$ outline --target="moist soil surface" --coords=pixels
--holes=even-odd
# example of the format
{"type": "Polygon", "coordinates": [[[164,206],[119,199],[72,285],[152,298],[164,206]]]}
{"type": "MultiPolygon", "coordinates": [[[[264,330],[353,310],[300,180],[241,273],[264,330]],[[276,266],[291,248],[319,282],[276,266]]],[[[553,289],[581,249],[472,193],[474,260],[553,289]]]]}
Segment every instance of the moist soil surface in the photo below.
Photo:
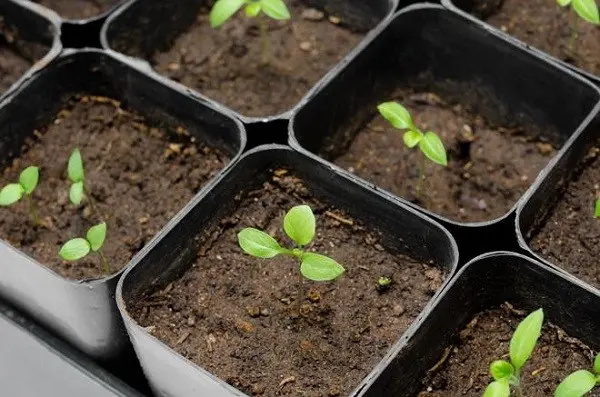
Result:
{"type": "Polygon", "coordinates": [[[72,279],[84,279],[101,277],[105,275],[97,254],[92,254],[76,262],[64,262],[56,255],[63,243],[75,237],[84,237],[89,227],[102,221],[107,222],[107,236],[103,250],[110,264],[111,272],[118,271],[184,206],[205,183],[224,167],[227,158],[218,151],[204,146],[189,135],[183,128],[165,129],[149,127],[141,116],[122,109],[116,101],[104,97],[80,96],[68,100],[53,122],[35,132],[35,138],[27,142],[21,156],[4,169],[0,181],[3,185],[17,181],[21,170],[31,165],[40,166],[40,182],[33,195],[41,222],[41,226],[31,226],[27,203],[23,200],[11,207],[0,209],[0,236],[11,244],[63,276],[72,279]],[[68,194],[70,185],[66,171],[67,160],[75,147],[80,149],[84,164],[87,187],[93,198],[95,210],[86,198],[78,208],[69,201],[68,194]]]}
{"type": "Polygon", "coordinates": [[[272,61],[268,66],[261,63],[261,42],[257,19],[247,19],[242,12],[216,30],[211,27],[208,20],[209,8],[199,12],[196,21],[185,34],[178,37],[167,51],[153,54],[151,62],[159,72],[214,99],[247,116],[266,116],[279,114],[292,108],[307,92],[317,82],[355,46],[363,36],[340,26],[344,22],[314,9],[307,8],[298,0],[292,0],[287,3],[292,15],[292,21],[273,21],[263,15],[259,16],[268,26],[268,35],[272,61]]]}
{"type": "MultiPolygon", "coordinates": [[[[449,347],[449,354],[438,368],[424,380],[422,390],[417,396],[422,397],[445,396],[467,396],[480,397],[492,379],[489,373],[490,362],[500,359],[507,359],[510,339],[520,321],[524,318],[525,313],[518,313],[507,304],[500,308],[479,313],[457,336],[455,344],[449,347]]],[[[554,390],[566,376],[576,370],[585,369],[590,370],[593,366],[594,352],[580,341],[567,335],[564,331],[550,323],[544,322],[541,336],[529,360],[522,370],[521,382],[524,395],[528,397],[546,397],[554,395],[554,390]]],[[[600,396],[600,391],[596,390],[586,396],[600,396]]]]}
{"type": "Polygon", "coordinates": [[[50,49],[40,44],[23,41],[19,36],[17,31],[5,23],[1,14],[0,17],[0,96],[27,71],[33,64],[44,56],[50,49]]]}
{"type": "Polygon", "coordinates": [[[109,10],[114,6],[122,2],[122,0],[33,0],[36,2],[57,12],[61,17],[69,19],[86,19],[95,17],[109,10]]]}
{"type": "Polygon", "coordinates": [[[537,48],[557,57],[593,74],[600,76],[600,26],[589,23],[577,16],[574,10],[560,7],[554,0],[473,0],[474,7],[472,11],[475,15],[482,17],[490,24],[537,48]],[[572,32],[576,32],[576,36],[572,36],[572,32]]]}
{"type": "Polygon", "coordinates": [[[182,355],[249,395],[322,397],[348,395],[373,368],[407,328],[442,284],[444,276],[439,269],[387,250],[379,244],[379,232],[363,226],[348,215],[313,198],[300,180],[280,168],[261,189],[241,194],[235,210],[209,231],[200,246],[196,262],[179,280],[133,304],[130,309],[138,322],[182,355]],[[288,257],[260,260],[244,254],[238,246],[236,235],[243,227],[254,227],[265,230],[287,246],[292,246],[281,230],[283,216],[292,206],[303,203],[311,205],[317,218],[317,234],[310,249],[333,258],[344,265],[347,271],[334,283],[316,283],[300,279],[297,262],[288,257]],[[381,293],[376,290],[377,279],[383,275],[391,276],[394,282],[389,290],[381,293]]]}
{"type": "Polygon", "coordinates": [[[596,198],[600,197],[600,147],[596,146],[588,153],[579,170],[550,214],[531,239],[530,245],[535,252],[579,278],[595,286],[600,288],[600,265],[597,260],[600,255],[600,220],[594,217],[594,210],[596,198]]]}
{"type": "Polygon", "coordinates": [[[523,128],[506,128],[494,126],[464,106],[451,104],[433,93],[402,90],[394,94],[390,100],[397,100],[410,110],[415,124],[423,131],[435,131],[444,143],[448,156],[448,167],[443,167],[425,159],[419,148],[407,149],[402,138],[403,131],[395,129],[379,114],[359,130],[346,152],[334,160],[336,164],[397,195],[405,198],[445,217],[461,222],[479,222],[492,220],[507,213],[526,190],[555,152],[551,145],[532,138],[523,128]],[[425,177],[419,186],[421,163],[424,163],[425,177]]]}

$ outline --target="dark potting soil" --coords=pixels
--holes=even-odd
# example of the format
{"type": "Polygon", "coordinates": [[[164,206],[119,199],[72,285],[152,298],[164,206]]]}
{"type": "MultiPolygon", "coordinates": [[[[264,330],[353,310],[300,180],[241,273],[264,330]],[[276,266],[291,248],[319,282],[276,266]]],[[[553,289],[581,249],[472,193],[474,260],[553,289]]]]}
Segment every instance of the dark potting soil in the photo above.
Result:
{"type": "Polygon", "coordinates": [[[196,262],[182,277],[165,288],[134,303],[130,309],[137,321],[154,335],[184,356],[249,395],[274,396],[347,396],[373,368],[417,316],[428,300],[442,284],[444,276],[438,268],[390,251],[379,244],[380,232],[364,226],[346,214],[315,199],[299,179],[280,169],[258,190],[239,195],[235,210],[202,237],[196,262]],[[317,217],[317,235],[310,249],[328,255],[344,265],[347,270],[336,282],[320,283],[300,280],[297,262],[287,257],[259,260],[243,253],[237,243],[237,234],[243,227],[258,227],[290,245],[281,230],[283,215],[293,206],[301,203],[311,205],[317,217]],[[378,293],[376,283],[381,275],[390,275],[395,280],[388,292],[378,293]]]}
{"type": "Polygon", "coordinates": [[[415,124],[424,131],[430,130],[436,132],[444,143],[448,156],[448,167],[439,166],[429,161],[424,161],[426,178],[422,181],[419,194],[419,164],[424,158],[418,148],[408,149],[404,144],[402,137],[403,131],[394,129],[378,112],[369,123],[362,127],[344,154],[333,160],[336,164],[396,194],[439,214],[457,221],[476,222],[492,220],[508,212],[528,187],[555,152],[550,144],[539,141],[521,127],[506,128],[494,126],[465,106],[450,103],[434,93],[403,90],[392,95],[389,100],[397,100],[410,110],[415,124]]]}
{"type": "MultiPolygon", "coordinates": [[[[439,366],[423,382],[424,386],[418,397],[449,396],[467,396],[480,397],[487,386],[493,380],[489,374],[489,364],[495,360],[507,358],[510,340],[518,324],[524,317],[525,313],[517,312],[507,304],[501,308],[478,313],[467,326],[458,334],[454,345],[448,347],[447,356],[441,358],[439,366]]],[[[594,352],[580,341],[567,335],[563,330],[545,321],[541,335],[530,359],[523,369],[521,381],[524,395],[528,397],[546,397],[554,395],[554,390],[567,375],[576,370],[585,369],[591,370],[593,364],[594,352]]],[[[600,390],[596,390],[588,395],[594,397],[600,396],[600,390]]]]}
{"type": "Polygon", "coordinates": [[[0,96],[27,71],[33,64],[44,56],[48,52],[49,48],[40,44],[25,41],[20,38],[17,31],[5,23],[1,14],[0,17],[0,96]]]}
{"type": "Polygon", "coordinates": [[[578,17],[572,9],[560,7],[554,0],[529,0],[525,1],[517,0],[473,0],[474,6],[473,13],[480,17],[486,18],[487,22],[514,36],[527,43],[593,74],[600,75],[600,26],[589,23],[578,17]],[[573,28],[578,33],[573,42],[573,28]]]}
{"type": "Polygon", "coordinates": [[[33,0],[36,2],[53,10],[61,16],[61,17],[69,19],[86,19],[95,17],[109,10],[114,6],[115,6],[124,0],[33,0]]]}
{"type": "Polygon", "coordinates": [[[247,116],[266,116],[279,114],[292,108],[307,92],[317,82],[355,46],[362,36],[338,25],[344,22],[314,9],[306,8],[300,0],[292,0],[287,3],[292,15],[292,21],[267,21],[269,41],[273,60],[270,65],[264,66],[261,62],[261,41],[256,19],[250,20],[242,15],[238,15],[217,30],[212,29],[208,21],[208,7],[199,13],[196,21],[186,33],[177,38],[167,51],[154,54],[151,62],[159,72],[214,99],[247,116]]]}
{"type": "Polygon", "coordinates": [[[105,275],[99,259],[94,253],[76,262],[62,261],[57,254],[63,243],[72,238],[84,236],[89,227],[103,220],[107,222],[107,237],[103,250],[110,264],[111,272],[118,271],[184,206],[205,183],[224,167],[227,158],[219,151],[197,142],[181,127],[174,130],[148,126],[143,117],[123,109],[118,102],[103,97],[79,96],[67,101],[52,123],[35,131],[35,138],[27,143],[22,155],[5,169],[0,180],[3,186],[7,183],[17,181],[20,171],[30,165],[40,166],[40,182],[33,196],[37,206],[42,225],[34,228],[29,221],[28,208],[25,201],[0,210],[0,236],[13,245],[63,276],[72,279],[98,278],[105,275]],[[79,208],[68,200],[69,181],[66,172],[68,158],[75,147],[80,149],[84,163],[87,183],[99,214],[94,211],[86,199],[79,208]]]}
{"type": "Polygon", "coordinates": [[[600,219],[594,218],[595,199],[600,196],[600,147],[596,146],[588,154],[581,167],[552,211],[544,222],[535,233],[530,243],[533,250],[546,259],[594,286],[600,287],[600,266],[598,259],[600,252],[600,219]]]}

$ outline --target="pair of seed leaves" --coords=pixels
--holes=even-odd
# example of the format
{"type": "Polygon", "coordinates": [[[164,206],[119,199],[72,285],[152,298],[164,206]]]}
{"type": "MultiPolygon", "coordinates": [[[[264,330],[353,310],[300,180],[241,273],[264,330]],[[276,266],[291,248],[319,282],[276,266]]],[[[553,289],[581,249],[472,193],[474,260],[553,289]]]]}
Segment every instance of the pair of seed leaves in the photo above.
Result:
{"type": "Polygon", "coordinates": [[[600,24],[600,15],[598,7],[595,0],[556,0],[559,5],[563,7],[570,5],[581,18],[591,23],[596,25],[600,24]]]}
{"type": "Polygon", "coordinates": [[[12,183],[5,186],[0,192],[0,206],[9,206],[19,201],[24,196],[31,195],[37,186],[39,181],[39,167],[31,166],[23,170],[20,175],[18,183],[12,183]]]}
{"type": "Polygon", "coordinates": [[[315,253],[301,250],[312,241],[316,232],[316,220],[310,207],[306,205],[298,205],[289,210],[284,217],[283,228],[288,237],[296,243],[298,248],[288,249],[283,247],[272,237],[263,231],[253,228],[246,228],[238,233],[238,242],[243,251],[252,256],[265,259],[272,258],[280,254],[296,257],[300,262],[300,272],[305,278],[315,281],[330,281],[335,279],[345,272],[344,267],[329,257],[315,253]]]}
{"type": "Polygon", "coordinates": [[[223,24],[244,6],[246,15],[251,18],[258,16],[261,11],[270,18],[277,20],[286,20],[291,18],[290,13],[283,0],[218,0],[214,5],[209,15],[209,19],[212,27],[216,28],[223,24]]]}
{"type": "Polygon", "coordinates": [[[65,243],[59,251],[59,256],[68,261],[75,261],[84,257],[90,253],[90,251],[97,252],[101,249],[105,241],[107,228],[106,223],[103,222],[88,229],[86,236],[86,238],[75,238],[65,243]]]}
{"type": "Polygon", "coordinates": [[[416,127],[408,110],[398,103],[393,101],[383,103],[377,106],[381,115],[397,129],[407,130],[403,135],[404,144],[411,149],[418,145],[423,154],[434,163],[447,167],[447,156],[446,151],[442,142],[438,135],[431,131],[423,133],[416,127]]]}
{"type": "Polygon", "coordinates": [[[84,195],[85,187],[85,175],[82,157],[80,151],[76,147],[69,158],[67,169],[68,176],[72,183],[69,192],[69,198],[72,203],[76,205],[80,205],[84,195]]]}

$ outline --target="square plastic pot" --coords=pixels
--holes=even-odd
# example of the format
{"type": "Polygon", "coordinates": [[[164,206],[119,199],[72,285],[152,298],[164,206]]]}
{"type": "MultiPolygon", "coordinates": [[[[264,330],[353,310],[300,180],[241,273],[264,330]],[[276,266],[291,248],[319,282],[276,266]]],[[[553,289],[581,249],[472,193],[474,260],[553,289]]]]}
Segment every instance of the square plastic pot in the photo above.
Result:
{"type": "Polygon", "coordinates": [[[98,397],[143,397],[138,392],[132,389],[69,346],[0,301],[0,332],[2,339],[0,346],[0,379],[3,394],[9,396],[75,396],[98,397]]]}
{"type": "Polygon", "coordinates": [[[543,51],[531,46],[515,37],[489,24],[480,20],[471,14],[470,13],[473,8],[473,0],[441,0],[442,4],[449,9],[462,15],[467,18],[479,21],[487,27],[485,28],[495,31],[495,33],[506,36],[507,39],[518,45],[540,54],[540,56],[545,57],[559,63],[568,68],[585,77],[600,86],[600,77],[582,69],[578,68],[571,64],[555,57],[543,51]]]}
{"type": "MultiPolygon", "coordinates": [[[[203,229],[227,214],[235,204],[234,197],[241,191],[260,187],[269,177],[269,169],[282,166],[289,167],[306,185],[314,196],[348,212],[368,225],[384,232],[383,244],[402,253],[409,253],[412,258],[432,263],[441,268],[448,279],[455,271],[458,259],[457,248],[450,234],[438,224],[409,207],[399,204],[364,186],[359,185],[328,167],[284,146],[266,145],[252,150],[244,155],[238,164],[195,199],[168,229],[164,230],[145,255],[126,271],[119,283],[117,293],[117,301],[141,365],[152,389],[159,396],[181,396],[204,395],[214,397],[244,396],[246,395],[186,359],[146,332],[128,313],[128,303],[150,289],[158,289],[181,276],[194,262],[197,252],[195,236],[203,229]]],[[[376,376],[383,369],[379,364],[373,371],[358,387],[352,395],[356,395],[372,376],[376,376]]],[[[398,334],[398,341],[404,338],[398,334]]],[[[422,312],[427,312],[428,304],[422,312]]],[[[420,322],[418,317],[413,324],[420,322]]]]}
{"type": "MultiPolygon", "coordinates": [[[[464,17],[441,6],[430,4],[418,4],[404,8],[359,47],[345,65],[320,85],[318,92],[292,115],[289,129],[291,146],[319,161],[327,161],[343,152],[361,127],[376,114],[376,105],[387,100],[395,89],[414,86],[419,76],[427,72],[432,84],[480,114],[493,124],[504,125],[518,124],[544,136],[563,152],[568,148],[570,139],[585,127],[585,120],[594,112],[600,98],[600,92],[590,83],[573,72],[521,46],[516,46],[502,35],[497,34],[478,21],[464,17]],[[325,147],[330,155],[323,157],[325,147]]],[[[471,235],[478,234],[482,226],[488,227],[499,223],[513,213],[519,201],[501,217],[482,222],[459,222],[432,212],[403,200],[407,204],[421,210],[444,224],[472,228],[471,235]]],[[[369,185],[374,185],[357,176],[351,176],[356,180],[369,185]]],[[[349,174],[345,169],[329,164],[341,172],[349,174]]]]}
{"type": "MultiPolygon", "coordinates": [[[[99,28],[102,22],[112,13],[121,6],[132,0],[120,0],[105,11],[99,13],[88,18],[71,18],[61,15],[58,11],[40,4],[34,3],[35,5],[44,10],[44,12],[48,14],[52,14],[56,20],[60,21],[61,24],[65,23],[75,25],[87,25],[85,24],[95,25],[99,28]]],[[[20,0],[25,3],[37,1],[39,0],[20,0]]],[[[13,1],[20,1],[18,0],[10,0],[13,1]]]]}
{"type": "MultiPolygon", "coordinates": [[[[152,0],[134,0],[110,15],[102,29],[101,40],[103,48],[117,51],[121,48],[131,49],[131,55],[135,54],[134,65],[148,69],[153,68],[146,60],[157,49],[166,48],[176,38],[187,30],[196,19],[198,10],[210,2],[206,0],[186,0],[174,1],[152,0]]],[[[349,25],[360,30],[368,31],[375,28],[391,17],[398,5],[398,0],[303,0],[307,5],[338,15],[349,25]]],[[[263,117],[249,117],[236,112],[237,116],[247,123],[287,118],[293,108],[280,114],[263,117]]],[[[310,90],[301,102],[311,95],[314,90],[310,90]]],[[[124,55],[125,61],[132,61],[130,57],[124,55]]],[[[339,65],[331,69],[336,70],[339,65]]],[[[344,63],[343,59],[340,64],[344,63]]]]}
{"type": "Polygon", "coordinates": [[[45,55],[38,60],[20,79],[13,83],[11,87],[4,92],[0,92],[0,99],[7,95],[45,66],[60,53],[61,49],[59,34],[59,22],[52,13],[48,13],[44,8],[28,1],[5,0],[0,2],[0,17],[2,21],[10,30],[15,32],[17,40],[22,40],[33,45],[40,47],[40,52],[45,51],[45,55]]]}
{"type": "Polygon", "coordinates": [[[462,268],[435,303],[418,328],[413,329],[397,355],[390,357],[386,368],[361,396],[370,397],[415,396],[422,387],[421,381],[440,359],[445,349],[452,344],[453,337],[479,312],[499,307],[503,302],[509,302],[518,309],[530,311],[543,307],[546,320],[563,329],[571,336],[596,349],[600,346],[600,334],[597,320],[600,315],[600,294],[573,278],[521,255],[507,252],[495,252],[478,257],[462,268]]]}
{"type": "MultiPolygon", "coordinates": [[[[83,51],[66,51],[33,79],[29,81],[0,103],[0,154],[8,161],[18,155],[27,137],[32,136],[35,128],[51,122],[59,109],[64,98],[77,93],[90,93],[112,97],[125,103],[151,121],[172,126],[181,125],[206,144],[218,148],[232,157],[231,164],[237,159],[245,145],[245,132],[239,122],[192,98],[184,92],[168,86],[100,51],[87,50],[83,51]]],[[[102,361],[117,358],[123,349],[130,345],[114,300],[115,287],[123,270],[102,279],[75,281],[64,278],[0,239],[0,295],[53,331],[92,357],[102,361]]]]}

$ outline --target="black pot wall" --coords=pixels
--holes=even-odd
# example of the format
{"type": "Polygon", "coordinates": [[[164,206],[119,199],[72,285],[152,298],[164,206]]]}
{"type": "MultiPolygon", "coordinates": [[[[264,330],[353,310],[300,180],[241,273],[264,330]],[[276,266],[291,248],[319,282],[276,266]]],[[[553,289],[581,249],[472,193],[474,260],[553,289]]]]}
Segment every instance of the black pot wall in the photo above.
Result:
{"type": "Polygon", "coordinates": [[[3,395],[10,396],[75,396],[98,397],[141,397],[143,396],[98,366],[90,360],[68,346],[2,302],[0,302],[0,332],[2,339],[0,346],[0,379],[3,395]]]}
{"type": "MultiPolygon", "coordinates": [[[[545,57],[552,61],[559,63],[593,82],[600,87],[600,77],[591,73],[576,67],[568,63],[556,58],[545,52],[537,49],[508,34],[497,28],[482,21],[481,23],[485,24],[486,28],[494,31],[495,34],[504,35],[509,40],[516,44],[527,48],[543,57],[545,57]]],[[[471,15],[474,5],[474,0],[441,0],[441,2],[445,7],[458,13],[467,18],[480,21],[477,17],[471,15]]],[[[553,3],[549,3],[549,5],[553,5],[553,3]]]]}
{"type": "Polygon", "coordinates": [[[516,233],[520,247],[532,256],[553,268],[564,271],[559,267],[535,252],[530,248],[529,243],[533,234],[545,221],[563,195],[589,150],[596,144],[600,134],[600,111],[587,127],[573,141],[566,151],[559,156],[555,164],[549,167],[544,179],[539,180],[532,188],[518,207],[515,222],[516,233]]]}
{"type": "Polygon", "coordinates": [[[44,54],[28,71],[5,92],[0,92],[0,99],[1,99],[19,86],[19,85],[45,66],[60,53],[61,47],[59,36],[59,22],[52,13],[47,13],[43,8],[33,3],[27,2],[18,2],[15,0],[5,0],[0,3],[0,19],[10,30],[14,32],[17,40],[22,40],[31,46],[35,46],[35,50],[33,54],[25,54],[23,55],[34,56],[44,54]]]}
{"type": "Polygon", "coordinates": [[[597,320],[600,315],[600,294],[573,278],[548,268],[533,260],[521,255],[505,252],[487,254],[474,260],[464,267],[446,288],[418,328],[414,328],[397,354],[389,357],[386,368],[361,395],[367,397],[415,396],[422,386],[421,381],[429,370],[440,360],[446,347],[450,346],[454,336],[479,312],[497,307],[507,301],[519,309],[530,311],[542,307],[544,311],[546,320],[563,329],[571,336],[579,339],[594,349],[600,348],[600,337],[597,320]]]}
{"type": "MultiPolygon", "coordinates": [[[[231,164],[235,161],[245,146],[245,132],[239,122],[194,99],[182,92],[159,83],[147,75],[122,63],[117,59],[100,51],[66,51],[42,72],[0,103],[0,152],[5,163],[19,154],[26,138],[33,135],[34,129],[51,121],[66,97],[78,93],[110,96],[123,102],[129,107],[138,111],[150,121],[164,125],[181,125],[208,145],[218,148],[232,157],[231,164]]],[[[104,361],[116,358],[123,349],[130,345],[114,300],[114,290],[122,271],[105,278],[80,282],[65,279],[0,239],[0,295],[93,358],[104,361]]]]}
{"type": "MultiPolygon", "coordinates": [[[[430,76],[425,83],[469,106],[493,123],[506,126],[517,124],[543,136],[557,147],[566,147],[570,138],[581,131],[584,120],[592,113],[600,98],[600,92],[591,84],[574,73],[523,47],[515,45],[476,20],[466,18],[441,6],[422,4],[406,7],[361,45],[344,66],[322,83],[312,99],[293,113],[290,124],[290,146],[320,161],[331,160],[344,152],[358,131],[376,112],[376,105],[386,100],[395,89],[424,83],[417,78],[425,72],[430,76]]],[[[488,226],[507,218],[514,211],[517,202],[509,212],[499,218],[482,222],[466,223],[454,221],[406,202],[447,225],[474,227],[488,226]]],[[[349,173],[334,165],[330,165],[341,172],[349,173]]],[[[373,185],[354,175],[356,180],[373,185]]]]}
{"type": "MultiPolygon", "coordinates": [[[[103,48],[127,53],[127,55],[135,57],[133,64],[139,66],[142,61],[144,68],[151,68],[150,64],[146,61],[156,49],[168,48],[170,42],[187,30],[195,20],[198,11],[202,6],[207,4],[209,0],[183,0],[174,2],[159,0],[134,0],[110,16],[102,29],[101,38],[103,48]],[[165,19],[166,14],[169,18],[165,19]]],[[[398,0],[374,0],[366,2],[362,0],[305,0],[306,3],[319,9],[326,9],[338,15],[352,27],[361,30],[370,30],[389,18],[397,7],[398,0]]],[[[241,120],[250,123],[287,117],[291,110],[282,114],[265,117],[249,117],[236,113],[241,120]]],[[[311,96],[312,90],[307,93],[302,101],[311,96]]]]}
{"type": "MultiPolygon", "coordinates": [[[[448,278],[454,273],[458,259],[457,248],[450,234],[439,225],[410,208],[395,202],[366,187],[358,185],[329,167],[314,161],[284,146],[268,145],[250,151],[226,174],[189,205],[185,213],[181,214],[168,230],[163,231],[144,257],[140,257],[135,265],[125,272],[118,286],[117,300],[128,331],[147,378],[155,393],[160,396],[174,396],[205,395],[213,397],[243,396],[243,394],[187,360],[149,334],[130,317],[127,311],[128,303],[150,289],[158,289],[179,277],[193,264],[197,253],[195,238],[200,230],[216,222],[230,211],[234,203],[234,197],[241,191],[261,186],[269,177],[269,169],[283,166],[290,167],[306,184],[312,194],[349,212],[354,217],[379,230],[386,231],[384,244],[395,251],[409,253],[411,257],[427,262],[434,263],[442,269],[448,278]]],[[[374,375],[383,368],[379,366],[373,370],[374,375]]]]}

